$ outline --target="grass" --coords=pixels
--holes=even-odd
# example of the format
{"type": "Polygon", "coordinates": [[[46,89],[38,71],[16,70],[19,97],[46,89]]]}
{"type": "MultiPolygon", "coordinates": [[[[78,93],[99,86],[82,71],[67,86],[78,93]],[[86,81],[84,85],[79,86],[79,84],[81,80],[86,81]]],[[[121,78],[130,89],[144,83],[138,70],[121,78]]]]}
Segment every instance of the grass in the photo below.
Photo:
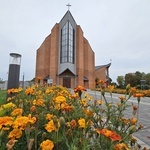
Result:
{"type": "Polygon", "coordinates": [[[6,90],[0,90],[0,105],[4,104],[6,101],[6,90]]]}

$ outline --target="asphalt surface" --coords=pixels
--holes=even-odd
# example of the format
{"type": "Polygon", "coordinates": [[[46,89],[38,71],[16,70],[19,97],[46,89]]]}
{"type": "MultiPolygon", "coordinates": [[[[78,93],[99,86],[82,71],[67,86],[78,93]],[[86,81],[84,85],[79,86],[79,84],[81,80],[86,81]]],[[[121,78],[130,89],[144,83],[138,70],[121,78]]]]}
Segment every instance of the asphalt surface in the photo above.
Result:
{"type": "MultiPolygon", "coordinates": [[[[137,139],[139,144],[143,147],[149,148],[147,149],[150,150],[150,98],[148,97],[144,97],[143,99],[142,97],[140,102],[139,109],[139,123],[143,125],[144,126],[141,130],[136,133],[134,133],[135,138],[137,139]]],[[[131,105],[131,107],[128,107],[126,111],[125,112],[125,117],[132,117],[132,103],[135,105],[138,105],[137,99],[132,97],[128,100],[128,104],[131,105]]],[[[99,99],[101,98],[101,94],[100,92],[96,92],[96,93],[93,91],[89,90],[87,91],[93,98],[94,99],[99,99]]],[[[113,98],[113,102],[117,102],[120,101],[119,98],[121,95],[123,96],[123,94],[111,94],[114,96],[112,96],[113,98]]],[[[109,99],[110,101],[110,95],[109,93],[105,93],[105,95],[108,101],[109,99]]]]}

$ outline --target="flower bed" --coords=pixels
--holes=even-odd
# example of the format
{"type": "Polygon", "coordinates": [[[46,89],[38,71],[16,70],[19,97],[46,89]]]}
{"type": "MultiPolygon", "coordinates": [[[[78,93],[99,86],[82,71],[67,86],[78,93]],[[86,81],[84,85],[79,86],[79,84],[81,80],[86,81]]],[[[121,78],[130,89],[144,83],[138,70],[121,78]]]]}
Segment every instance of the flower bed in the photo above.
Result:
{"type": "MultiPolygon", "coordinates": [[[[86,93],[86,89],[79,85],[74,91],[76,92],[72,93],[67,89],[61,86],[51,86],[51,87],[35,85],[24,90],[20,88],[18,89],[12,89],[8,90],[8,95],[9,93],[8,103],[1,105],[0,110],[0,150],[5,150],[3,149],[12,150],[41,150],[110,150],[125,150],[136,149],[138,145],[132,135],[135,131],[136,132],[142,128],[142,125],[138,124],[138,115],[137,106],[131,106],[131,109],[133,109],[133,113],[131,118],[125,118],[123,113],[127,107],[128,107],[126,103],[130,98],[133,94],[137,99],[140,104],[140,97],[144,95],[141,95],[134,92],[137,92],[128,86],[126,90],[125,95],[120,97],[120,103],[116,104],[112,102],[108,102],[105,96],[105,89],[101,88],[101,93],[102,98],[97,100],[93,100],[91,96],[86,93]],[[92,100],[95,103],[91,103],[92,100]]],[[[100,87],[103,87],[101,84],[100,87]]],[[[111,96],[111,90],[110,93],[111,96]]]]}

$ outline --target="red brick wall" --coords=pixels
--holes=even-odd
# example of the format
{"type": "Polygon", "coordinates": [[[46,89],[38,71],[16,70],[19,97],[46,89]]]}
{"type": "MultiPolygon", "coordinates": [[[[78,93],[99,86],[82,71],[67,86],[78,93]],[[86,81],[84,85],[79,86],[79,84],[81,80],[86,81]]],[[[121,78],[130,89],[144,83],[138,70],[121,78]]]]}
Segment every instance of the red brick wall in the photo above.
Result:
{"type": "Polygon", "coordinates": [[[58,68],[58,50],[59,34],[59,25],[57,24],[56,23],[51,32],[51,39],[50,54],[50,65],[49,63],[50,68],[49,72],[51,80],[52,79],[53,79],[53,83],[54,85],[57,84],[57,80],[58,68]]]}
{"type": "Polygon", "coordinates": [[[97,69],[95,72],[95,78],[98,78],[100,80],[106,81],[106,68],[104,66],[103,68],[97,69]]]}
{"type": "Polygon", "coordinates": [[[84,85],[83,81],[84,75],[84,60],[83,62],[84,58],[84,50],[83,43],[84,45],[83,36],[83,32],[80,26],[78,24],[76,30],[77,31],[76,34],[76,62],[77,62],[76,64],[77,76],[78,74],[77,79],[77,85],[85,86],[84,85]]]}

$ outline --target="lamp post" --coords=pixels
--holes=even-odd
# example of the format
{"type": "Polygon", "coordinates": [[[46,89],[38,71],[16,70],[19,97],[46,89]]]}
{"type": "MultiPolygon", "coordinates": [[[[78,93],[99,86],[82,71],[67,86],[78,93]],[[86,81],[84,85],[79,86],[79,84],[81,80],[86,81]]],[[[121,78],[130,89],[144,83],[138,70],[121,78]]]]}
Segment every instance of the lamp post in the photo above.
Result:
{"type": "Polygon", "coordinates": [[[21,59],[21,55],[16,53],[10,53],[10,59],[9,66],[8,81],[7,89],[16,88],[20,87],[19,86],[19,81],[20,69],[21,59]]]}

